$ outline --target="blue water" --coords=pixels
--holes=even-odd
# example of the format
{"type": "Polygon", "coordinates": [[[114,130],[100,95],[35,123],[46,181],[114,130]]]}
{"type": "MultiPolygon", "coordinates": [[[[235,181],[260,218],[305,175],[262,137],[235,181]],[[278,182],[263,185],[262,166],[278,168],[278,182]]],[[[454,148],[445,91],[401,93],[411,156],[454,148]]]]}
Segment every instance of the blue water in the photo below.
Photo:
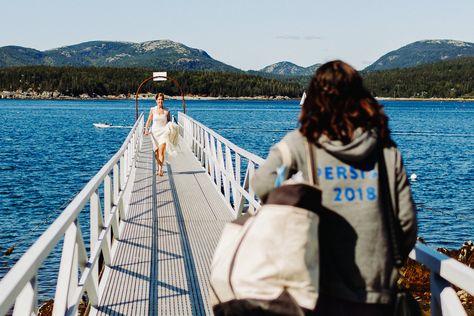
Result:
{"type": "MultiPolygon", "coordinates": [[[[14,253],[10,257],[0,256],[0,279],[60,212],[61,206],[83,187],[87,182],[119,148],[130,128],[95,129],[93,122],[110,122],[116,125],[133,126],[135,115],[135,101],[68,101],[0,100],[0,253],[16,244],[14,253]]],[[[464,102],[384,101],[394,138],[402,152],[408,174],[417,173],[418,180],[411,184],[418,210],[419,234],[432,245],[457,249],[465,240],[474,240],[474,196],[473,192],[474,168],[474,102],[464,102]]],[[[238,145],[265,158],[270,146],[284,136],[287,131],[295,128],[299,109],[298,101],[187,101],[188,114],[238,145]]],[[[61,249],[59,245],[48,260],[40,277],[40,298],[52,296],[58,266],[49,263],[58,260],[61,249]]],[[[166,105],[175,114],[180,109],[181,101],[166,101],[166,105]]],[[[87,209],[81,216],[83,232],[87,239],[87,209]]],[[[155,103],[151,101],[140,101],[140,111],[145,111],[155,103]]]]}

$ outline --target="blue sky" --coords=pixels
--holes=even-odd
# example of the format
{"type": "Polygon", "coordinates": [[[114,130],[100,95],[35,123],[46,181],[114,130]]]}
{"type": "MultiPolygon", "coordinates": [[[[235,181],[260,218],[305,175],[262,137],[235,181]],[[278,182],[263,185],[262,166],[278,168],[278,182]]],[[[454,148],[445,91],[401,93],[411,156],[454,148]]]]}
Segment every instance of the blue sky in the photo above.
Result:
{"type": "Polygon", "coordinates": [[[337,58],[347,61],[358,69],[362,69],[386,53],[417,40],[430,39],[451,39],[474,42],[474,0],[456,0],[452,1],[424,0],[361,0],[355,1],[329,0],[323,1],[311,0],[237,0],[233,1],[219,0],[151,0],[141,1],[119,0],[83,0],[79,1],[63,0],[15,0],[2,3],[0,46],[17,45],[43,50],[94,40],[141,42],[150,40],[167,39],[179,42],[191,47],[203,49],[216,59],[244,70],[260,68],[279,61],[290,61],[303,67],[337,58]]]}

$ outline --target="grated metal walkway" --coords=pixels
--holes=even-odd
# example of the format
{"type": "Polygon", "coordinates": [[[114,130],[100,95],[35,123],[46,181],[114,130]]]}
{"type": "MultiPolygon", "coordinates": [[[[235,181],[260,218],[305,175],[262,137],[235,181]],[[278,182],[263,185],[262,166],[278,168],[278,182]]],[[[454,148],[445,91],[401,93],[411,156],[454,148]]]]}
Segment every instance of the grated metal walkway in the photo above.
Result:
{"type": "Polygon", "coordinates": [[[146,138],[141,149],[128,213],[121,238],[118,242],[108,281],[105,287],[101,301],[97,307],[99,315],[210,315],[209,290],[208,276],[213,252],[224,224],[232,218],[230,210],[204,170],[189,149],[183,147],[181,152],[167,162],[164,177],[157,176],[153,184],[152,155],[150,140],[146,138]]]}

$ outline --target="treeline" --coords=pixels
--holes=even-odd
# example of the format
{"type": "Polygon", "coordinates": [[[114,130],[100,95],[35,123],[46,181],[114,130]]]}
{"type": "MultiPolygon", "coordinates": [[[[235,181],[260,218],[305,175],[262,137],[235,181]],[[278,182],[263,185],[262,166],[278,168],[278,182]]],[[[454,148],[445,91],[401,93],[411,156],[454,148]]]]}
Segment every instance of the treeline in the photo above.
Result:
{"type": "MultiPolygon", "coordinates": [[[[76,97],[85,94],[92,96],[117,95],[121,94],[134,95],[140,83],[152,73],[151,69],[129,68],[64,67],[32,66],[24,67],[4,68],[0,69],[0,90],[14,91],[19,90],[26,91],[30,89],[39,93],[46,91],[52,92],[57,91],[64,95],[76,97]]],[[[469,57],[408,68],[362,73],[366,85],[375,96],[401,98],[474,98],[474,57],[469,57]]],[[[177,80],[185,94],[215,97],[287,96],[294,98],[300,97],[309,82],[310,77],[286,77],[282,76],[268,77],[239,73],[204,71],[172,71],[168,74],[177,80]]],[[[181,91],[170,81],[157,83],[151,81],[142,88],[141,92],[162,92],[168,95],[179,95],[181,91]]]]}
{"type": "Polygon", "coordinates": [[[474,98],[474,57],[468,57],[435,63],[422,65],[410,68],[387,70],[364,73],[363,74],[365,84],[374,95],[381,97],[408,98],[410,97],[421,98],[474,98]]]}
{"type": "MultiPolygon", "coordinates": [[[[142,81],[151,75],[152,71],[148,69],[126,68],[66,67],[30,66],[26,67],[0,68],[0,90],[14,91],[19,90],[26,91],[30,89],[39,93],[46,91],[59,91],[62,95],[75,96],[86,94],[91,96],[116,95],[123,94],[127,95],[134,94],[142,81]]],[[[302,87],[298,83],[244,74],[203,71],[174,71],[167,74],[177,80],[185,94],[216,97],[221,96],[225,97],[254,96],[280,96],[297,97],[301,95],[302,87]]],[[[162,92],[168,95],[179,95],[181,91],[170,81],[156,83],[151,81],[143,86],[141,92],[162,92]]]]}

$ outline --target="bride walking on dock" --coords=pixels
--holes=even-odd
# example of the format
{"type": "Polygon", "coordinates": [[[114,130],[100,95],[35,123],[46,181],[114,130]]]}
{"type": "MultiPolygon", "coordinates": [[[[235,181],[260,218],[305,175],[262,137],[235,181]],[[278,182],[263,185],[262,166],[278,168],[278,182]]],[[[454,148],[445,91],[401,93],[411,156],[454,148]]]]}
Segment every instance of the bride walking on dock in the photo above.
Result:
{"type": "Polygon", "coordinates": [[[151,140],[153,147],[158,166],[158,170],[157,174],[162,177],[163,173],[163,167],[165,156],[166,147],[170,140],[171,133],[170,132],[170,127],[168,124],[170,121],[170,114],[169,110],[164,108],[164,93],[158,93],[155,97],[156,102],[156,106],[151,108],[149,114],[146,124],[145,131],[145,135],[149,135],[149,127],[151,122],[153,122],[151,129],[151,140]]]}

